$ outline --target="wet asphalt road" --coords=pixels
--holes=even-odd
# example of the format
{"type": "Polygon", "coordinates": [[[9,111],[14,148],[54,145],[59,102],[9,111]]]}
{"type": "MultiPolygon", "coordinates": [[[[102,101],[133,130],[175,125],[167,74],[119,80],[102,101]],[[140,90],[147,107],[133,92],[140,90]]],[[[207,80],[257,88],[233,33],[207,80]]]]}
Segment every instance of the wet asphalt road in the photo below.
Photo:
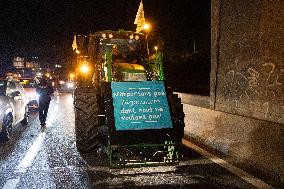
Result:
{"type": "Polygon", "coordinates": [[[193,150],[184,146],[182,150],[183,157],[179,165],[175,166],[166,166],[142,168],[109,169],[107,165],[107,160],[105,156],[94,153],[80,155],[75,146],[74,113],[71,94],[60,94],[52,99],[47,121],[47,128],[41,131],[36,111],[30,114],[30,124],[25,127],[19,124],[15,126],[13,136],[9,142],[0,141],[0,189],[53,189],[58,188],[62,189],[109,188],[216,188],[254,188],[256,187],[249,183],[193,150]]]}

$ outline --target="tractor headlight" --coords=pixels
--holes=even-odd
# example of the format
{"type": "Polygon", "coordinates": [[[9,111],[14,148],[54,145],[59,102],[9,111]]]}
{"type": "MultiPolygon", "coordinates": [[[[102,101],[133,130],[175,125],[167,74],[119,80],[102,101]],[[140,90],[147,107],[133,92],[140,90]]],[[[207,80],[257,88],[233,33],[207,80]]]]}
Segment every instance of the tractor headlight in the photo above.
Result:
{"type": "Polygon", "coordinates": [[[81,64],[80,71],[85,74],[89,72],[90,70],[89,66],[87,64],[83,64],[82,66],[81,64]]]}

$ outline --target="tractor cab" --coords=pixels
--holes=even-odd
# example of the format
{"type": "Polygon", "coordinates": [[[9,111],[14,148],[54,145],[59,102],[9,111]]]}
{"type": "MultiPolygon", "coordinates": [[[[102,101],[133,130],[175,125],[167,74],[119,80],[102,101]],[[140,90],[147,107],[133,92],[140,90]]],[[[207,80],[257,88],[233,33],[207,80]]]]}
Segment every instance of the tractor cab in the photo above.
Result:
{"type": "Polygon", "coordinates": [[[130,31],[119,30],[119,31],[106,30],[104,31],[96,32],[85,37],[87,42],[84,42],[88,45],[84,45],[79,49],[81,53],[77,60],[80,64],[79,75],[81,72],[82,79],[86,78],[86,71],[90,70],[90,73],[94,73],[93,78],[97,83],[119,81],[136,81],[159,80],[163,80],[164,76],[162,62],[161,53],[157,53],[154,60],[149,61],[147,52],[145,35],[142,33],[138,33],[130,31]]]}
{"type": "Polygon", "coordinates": [[[102,57],[103,61],[101,65],[103,72],[102,78],[106,81],[147,81],[147,74],[146,70],[143,65],[144,65],[147,58],[146,49],[144,48],[145,44],[145,40],[143,34],[136,33],[122,30],[123,31],[107,31],[97,32],[95,35],[99,37],[99,45],[98,52],[102,57]]]}

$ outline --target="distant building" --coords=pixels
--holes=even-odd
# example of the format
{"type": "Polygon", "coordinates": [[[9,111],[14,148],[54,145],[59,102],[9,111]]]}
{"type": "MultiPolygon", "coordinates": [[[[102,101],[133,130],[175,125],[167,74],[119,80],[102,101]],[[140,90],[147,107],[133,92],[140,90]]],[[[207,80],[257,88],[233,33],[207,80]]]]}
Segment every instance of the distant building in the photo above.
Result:
{"type": "Polygon", "coordinates": [[[35,74],[36,70],[40,69],[40,63],[37,61],[38,57],[33,57],[32,59],[28,59],[28,60],[24,58],[18,56],[13,59],[13,66],[16,70],[16,72],[18,75],[19,73],[21,77],[33,77],[35,74]]]}
{"type": "Polygon", "coordinates": [[[18,68],[25,68],[25,62],[24,58],[19,57],[15,57],[13,60],[13,67],[18,68]]]}
{"type": "Polygon", "coordinates": [[[35,61],[28,61],[26,62],[25,63],[25,67],[28,68],[39,68],[39,63],[35,61]]]}
{"type": "Polygon", "coordinates": [[[16,57],[13,60],[13,67],[18,68],[38,68],[40,67],[39,62],[38,62],[34,60],[28,61],[24,59],[26,58],[16,57]]]}

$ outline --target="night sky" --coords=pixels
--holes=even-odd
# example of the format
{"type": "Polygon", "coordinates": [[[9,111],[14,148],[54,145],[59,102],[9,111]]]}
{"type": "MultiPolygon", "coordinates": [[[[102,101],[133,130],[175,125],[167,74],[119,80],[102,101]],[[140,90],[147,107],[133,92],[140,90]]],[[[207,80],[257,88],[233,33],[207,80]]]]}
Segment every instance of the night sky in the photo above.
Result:
{"type": "MultiPolygon", "coordinates": [[[[11,58],[17,54],[24,57],[39,56],[41,60],[47,61],[51,63],[56,62],[65,62],[67,57],[71,49],[71,45],[74,33],[85,34],[96,31],[108,29],[115,30],[120,29],[131,30],[135,30],[135,25],[133,24],[140,1],[141,0],[10,0],[0,4],[0,18],[1,22],[0,27],[0,55],[1,61],[5,64],[11,62],[11,58]]],[[[192,42],[195,37],[200,47],[208,50],[210,46],[210,15],[210,0],[180,0],[176,1],[170,0],[143,0],[146,21],[150,22],[153,26],[153,29],[161,35],[165,42],[165,47],[168,51],[174,49],[175,51],[192,49],[192,42]]]]}

